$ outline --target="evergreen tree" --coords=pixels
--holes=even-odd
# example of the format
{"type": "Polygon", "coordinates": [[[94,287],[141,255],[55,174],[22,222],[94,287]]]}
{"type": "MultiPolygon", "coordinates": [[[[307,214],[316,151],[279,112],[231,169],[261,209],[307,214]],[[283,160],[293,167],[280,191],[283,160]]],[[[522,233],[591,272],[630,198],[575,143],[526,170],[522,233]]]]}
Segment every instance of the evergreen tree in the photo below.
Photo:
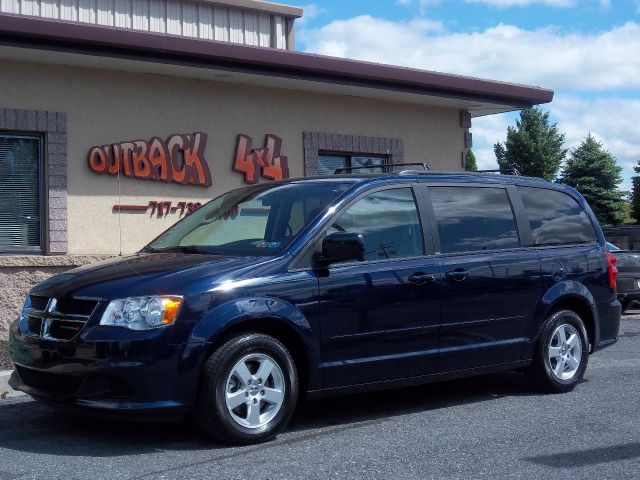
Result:
{"type": "Polygon", "coordinates": [[[500,169],[513,170],[518,174],[545,178],[550,181],[554,179],[562,163],[566,156],[567,150],[563,148],[564,135],[558,132],[557,124],[550,124],[549,117],[549,112],[544,112],[537,107],[521,110],[520,118],[516,123],[516,127],[508,126],[507,137],[505,144],[498,143],[494,144],[494,150],[500,169]]]}
{"type": "Polygon", "coordinates": [[[478,170],[475,156],[472,150],[468,149],[466,156],[465,165],[465,170],[468,171],[476,171],[478,170]]]}
{"type": "Polygon", "coordinates": [[[615,225],[623,222],[626,216],[624,208],[624,200],[625,192],[620,191],[618,187],[622,181],[621,174],[622,168],[618,166],[614,157],[589,133],[580,145],[572,153],[563,170],[560,181],[577,189],[585,198],[591,206],[599,221],[604,224],[615,225]]]}
{"type": "MultiPolygon", "coordinates": [[[[640,176],[633,176],[632,179],[631,206],[631,216],[635,219],[635,223],[640,223],[640,176]]],[[[636,173],[640,173],[640,159],[635,167],[633,167],[636,173]]]]}

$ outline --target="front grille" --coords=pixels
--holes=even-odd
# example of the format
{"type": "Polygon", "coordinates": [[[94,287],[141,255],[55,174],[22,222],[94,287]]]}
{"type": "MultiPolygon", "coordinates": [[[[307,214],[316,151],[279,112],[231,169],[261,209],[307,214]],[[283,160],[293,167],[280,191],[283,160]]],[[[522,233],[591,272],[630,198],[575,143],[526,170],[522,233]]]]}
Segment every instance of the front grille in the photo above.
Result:
{"type": "Polygon", "coordinates": [[[35,310],[42,311],[46,310],[47,305],[49,301],[49,299],[50,298],[31,295],[30,298],[31,307],[35,310]]]}
{"type": "Polygon", "coordinates": [[[80,331],[83,327],[86,322],[69,321],[61,320],[56,320],[51,322],[48,333],[50,337],[57,339],[70,340],[76,336],[80,331]]]}
{"type": "Polygon", "coordinates": [[[33,316],[28,316],[27,319],[28,328],[31,333],[36,335],[40,335],[41,334],[42,326],[42,318],[33,316]]]}
{"type": "Polygon", "coordinates": [[[61,299],[42,297],[31,295],[30,300],[30,308],[26,311],[27,321],[27,327],[30,334],[52,340],[61,340],[66,341],[71,340],[78,335],[97,307],[98,302],[85,300],[71,299],[61,299]]]}
{"type": "Polygon", "coordinates": [[[60,313],[66,314],[87,316],[91,315],[96,306],[96,302],[83,300],[69,299],[58,299],[56,303],[56,311],[60,313]]]}
{"type": "Polygon", "coordinates": [[[16,365],[17,372],[25,385],[47,392],[62,394],[71,394],[78,391],[82,382],[82,378],[65,375],[55,374],[34,370],[16,365]]]}

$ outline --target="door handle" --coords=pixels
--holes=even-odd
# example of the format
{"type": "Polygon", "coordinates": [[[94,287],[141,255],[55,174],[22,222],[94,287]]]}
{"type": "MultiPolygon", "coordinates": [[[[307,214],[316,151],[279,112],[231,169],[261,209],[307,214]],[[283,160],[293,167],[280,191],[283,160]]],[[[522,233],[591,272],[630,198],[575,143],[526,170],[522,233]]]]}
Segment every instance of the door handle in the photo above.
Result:
{"type": "Polygon", "coordinates": [[[417,272],[412,275],[408,277],[408,281],[416,285],[422,285],[433,282],[436,278],[434,274],[429,274],[421,272],[417,272]]]}
{"type": "Polygon", "coordinates": [[[465,270],[453,270],[455,271],[446,272],[445,274],[445,278],[449,280],[456,281],[462,281],[466,279],[469,275],[469,272],[465,270]]]}

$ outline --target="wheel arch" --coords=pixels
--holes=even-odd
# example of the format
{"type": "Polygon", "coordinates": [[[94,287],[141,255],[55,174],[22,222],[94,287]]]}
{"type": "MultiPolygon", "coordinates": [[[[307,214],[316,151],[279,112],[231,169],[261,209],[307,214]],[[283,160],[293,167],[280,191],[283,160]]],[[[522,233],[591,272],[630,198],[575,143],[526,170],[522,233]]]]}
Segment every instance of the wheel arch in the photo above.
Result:
{"type": "MultiPolygon", "coordinates": [[[[543,299],[543,304],[544,308],[543,317],[545,321],[554,313],[564,309],[573,311],[580,316],[584,323],[587,334],[591,353],[599,340],[599,331],[597,319],[597,313],[595,301],[591,293],[585,286],[577,282],[562,282],[555,285],[547,291],[543,299]]],[[[545,322],[543,321],[539,327],[535,339],[536,343],[540,336],[545,322]]]]}
{"type": "Polygon", "coordinates": [[[293,356],[300,382],[299,390],[303,395],[309,387],[318,388],[322,381],[317,374],[320,361],[319,347],[311,325],[302,312],[293,305],[280,299],[270,298],[244,298],[225,303],[212,310],[194,329],[193,338],[205,339],[207,346],[199,361],[199,370],[210,355],[218,348],[232,337],[245,333],[253,332],[269,335],[281,342],[293,356]]]}

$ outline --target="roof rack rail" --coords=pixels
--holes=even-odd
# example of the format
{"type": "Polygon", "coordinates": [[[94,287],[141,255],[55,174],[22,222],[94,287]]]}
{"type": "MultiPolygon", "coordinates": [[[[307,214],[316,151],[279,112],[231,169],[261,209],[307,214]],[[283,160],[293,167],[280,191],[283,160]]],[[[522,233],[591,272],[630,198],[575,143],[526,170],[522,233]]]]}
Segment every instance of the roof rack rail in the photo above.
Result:
{"type": "MultiPolygon", "coordinates": [[[[425,171],[429,171],[430,167],[428,163],[424,162],[416,162],[412,163],[398,163],[379,165],[364,166],[348,167],[339,167],[334,170],[334,175],[340,174],[346,171],[360,170],[367,169],[378,168],[380,167],[384,169],[389,168],[393,168],[401,166],[421,166],[425,171]]],[[[390,173],[394,171],[392,169],[391,172],[384,172],[386,173],[390,173]]]]}
{"type": "Polygon", "coordinates": [[[497,173],[509,175],[519,175],[519,174],[515,169],[511,168],[512,169],[492,169],[478,170],[471,173],[497,173]]]}

